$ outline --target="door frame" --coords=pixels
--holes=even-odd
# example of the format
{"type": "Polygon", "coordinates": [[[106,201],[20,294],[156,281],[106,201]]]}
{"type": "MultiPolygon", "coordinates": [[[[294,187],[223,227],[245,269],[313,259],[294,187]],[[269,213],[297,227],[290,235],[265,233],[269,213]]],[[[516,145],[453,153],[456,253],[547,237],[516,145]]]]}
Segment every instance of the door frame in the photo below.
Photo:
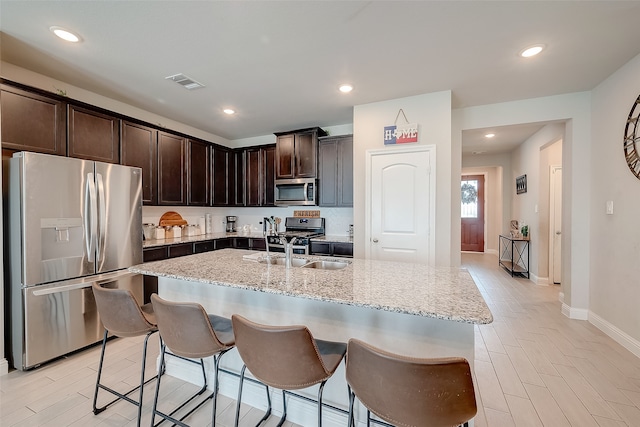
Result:
{"type": "Polygon", "coordinates": [[[372,189],[372,161],[375,156],[423,152],[428,152],[430,162],[427,166],[430,174],[429,185],[429,221],[428,244],[429,250],[428,263],[435,266],[435,250],[436,246],[435,237],[435,216],[436,212],[435,208],[436,196],[436,146],[432,144],[430,145],[421,145],[374,149],[366,150],[365,191],[365,259],[371,259],[371,207],[372,197],[371,193],[372,189]]]}
{"type": "MultiPolygon", "coordinates": [[[[556,190],[555,173],[558,171],[562,172],[563,169],[561,165],[549,165],[549,184],[550,188],[549,195],[549,242],[548,251],[549,261],[548,270],[549,284],[561,284],[561,282],[555,282],[554,267],[555,267],[556,255],[560,256],[560,267],[562,272],[562,253],[560,250],[560,254],[555,254],[555,233],[557,228],[554,214],[556,205],[555,200],[556,190]]],[[[560,245],[562,246],[564,236],[560,235],[560,245]]],[[[560,225],[562,229],[562,216],[560,219],[560,225]]],[[[562,191],[562,180],[561,182],[560,190],[562,191]]],[[[562,203],[561,205],[560,204],[562,210],[562,203]]]]}

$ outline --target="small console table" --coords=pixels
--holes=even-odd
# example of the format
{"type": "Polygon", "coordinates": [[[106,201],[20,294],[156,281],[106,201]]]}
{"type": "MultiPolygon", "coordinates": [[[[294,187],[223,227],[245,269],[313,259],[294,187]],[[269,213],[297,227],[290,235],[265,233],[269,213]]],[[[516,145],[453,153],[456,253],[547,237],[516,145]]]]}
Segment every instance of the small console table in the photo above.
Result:
{"type": "Polygon", "coordinates": [[[506,269],[510,273],[512,277],[515,275],[520,275],[523,277],[530,278],[529,271],[529,239],[521,237],[517,238],[509,236],[501,235],[499,237],[499,265],[506,269]]]}

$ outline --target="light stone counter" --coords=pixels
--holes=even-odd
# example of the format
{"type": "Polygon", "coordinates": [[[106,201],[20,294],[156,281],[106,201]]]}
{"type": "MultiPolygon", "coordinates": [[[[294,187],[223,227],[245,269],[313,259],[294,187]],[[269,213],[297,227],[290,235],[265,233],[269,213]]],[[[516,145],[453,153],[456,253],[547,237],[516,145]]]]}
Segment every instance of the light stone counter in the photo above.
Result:
{"type": "MultiPolygon", "coordinates": [[[[293,267],[289,271],[283,266],[266,264],[254,261],[244,260],[242,256],[256,253],[251,251],[226,249],[142,264],[129,268],[132,272],[193,282],[198,282],[324,301],[475,324],[492,323],[492,315],[470,274],[465,269],[453,268],[435,268],[428,265],[355,259],[338,259],[350,264],[342,270],[322,270],[293,267]]],[[[328,259],[324,257],[303,256],[307,259],[328,259]]]]}
{"type": "Polygon", "coordinates": [[[353,243],[353,238],[348,236],[338,235],[327,235],[323,236],[311,238],[311,241],[326,242],[347,243],[353,243]]]}
{"type": "Polygon", "coordinates": [[[262,239],[264,238],[262,232],[255,232],[247,233],[235,232],[231,233],[223,232],[217,232],[215,233],[204,234],[192,236],[183,236],[176,238],[147,240],[143,241],[143,249],[157,247],[173,245],[184,243],[188,243],[220,239],[231,237],[257,238],[262,239]]]}
{"type": "MultiPolygon", "coordinates": [[[[457,268],[433,268],[425,265],[339,258],[351,264],[342,270],[320,270],[295,267],[288,270],[282,266],[243,260],[244,256],[263,256],[267,253],[230,249],[141,264],[129,269],[133,272],[158,276],[158,295],[172,301],[197,301],[209,312],[227,317],[237,313],[259,323],[278,325],[303,324],[319,339],[347,342],[351,338],[357,338],[385,350],[412,357],[446,357],[457,356],[467,358],[473,370],[474,358],[474,324],[491,323],[492,315],[468,272],[457,268]]],[[[343,363],[324,387],[324,402],[346,411],[348,406],[347,389],[343,363]]],[[[287,399],[288,420],[303,426],[317,425],[316,405],[300,399],[287,399]]],[[[168,358],[166,367],[168,375],[198,384],[202,376],[196,366],[174,358],[168,358]]],[[[266,407],[264,387],[245,381],[242,402],[262,410],[266,407]]],[[[236,377],[222,373],[220,380],[220,393],[233,399],[237,397],[238,381],[236,377]]],[[[346,426],[346,413],[324,409],[322,424],[326,427],[346,426]]],[[[235,372],[240,372],[242,361],[235,349],[222,356],[221,368],[235,372]]],[[[281,392],[271,390],[274,416],[281,415],[281,392]]],[[[363,427],[366,412],[362,406],[356,406],[356,420],[358,427],[363,427]]],[[[311,398],[316,397],[318,386],[297,392],[311,398]]],[[[323,257],[303,256],[308,259],[327,259],[323,257]]]]}

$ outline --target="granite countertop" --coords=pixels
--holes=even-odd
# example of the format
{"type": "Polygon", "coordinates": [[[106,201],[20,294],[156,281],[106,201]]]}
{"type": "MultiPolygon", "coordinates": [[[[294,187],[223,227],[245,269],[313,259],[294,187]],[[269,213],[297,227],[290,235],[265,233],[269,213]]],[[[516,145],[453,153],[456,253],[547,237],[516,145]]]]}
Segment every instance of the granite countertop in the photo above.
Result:
{"type": "MultiPolygon", "coordinates": [[[[224,249],[216,251],[136,265],[128,269],[132,272],[149,275],[291,296],[371,308],[473,324],[487,324],[493,321],[492,315],[469,272],[461,268],[433,267],[423,264],[340,258],[339,261],[350,263],[343,270],[324,270],[294,267],[288,270],[283,266],[256,262],[257,258],[263,257],[267,253],[234,249],[224,249]],[[253,260],[244,259],[251,256],[253,260]]],[[[309,256],[293,256],[312,260],[327,259],[327,257],[309,256]]]]}
{"type": "Polygon", "coordinates": [[[241,233],[241,232],[217,232],[213,233],[191,236],[184,236],[177,238],[145,240],[143,240],[143,249],[148,248],[172,245],[184,243],[188,243],[211,240],[220,239],[230,237],[236,237],[257,238],[264,239],[262,232],[241,233]]]}
{"type": "Polygon", "coordinates": [[[316,237],[309,239],[312,241],[328,242],[347,243],[353,243],[353,238],[348,236],[340,235],[326,235],[324,236],[316,237]]]}
{"type": "MultiPolygon", "coordinates": [[[[213,233],[191,236],[183,236],[178,238],[145,240],[143,242],[143,249],[157,247],[187,243],[219,239],[230,237],[264,238],[262,232],[249,232],[251,233],[235,232],[231,233],[225,232],[217,232],[213,233]]],[[[310,240],[314,241],[348,243],[353,243],[353,239],[349,236],[333,235],[313,238],[310,240]]]]}

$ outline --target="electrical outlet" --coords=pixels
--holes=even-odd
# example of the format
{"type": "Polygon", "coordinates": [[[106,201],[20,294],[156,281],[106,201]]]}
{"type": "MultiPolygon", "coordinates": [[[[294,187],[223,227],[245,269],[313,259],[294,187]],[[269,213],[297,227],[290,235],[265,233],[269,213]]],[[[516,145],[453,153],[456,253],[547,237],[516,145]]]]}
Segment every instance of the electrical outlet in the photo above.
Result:
{"type": "Polygon", "coordinates": [[[609,215],[613,215],[614,211],[613,210],[613,201],[607,201],[606,204],[606,214],[609,215]]]}

